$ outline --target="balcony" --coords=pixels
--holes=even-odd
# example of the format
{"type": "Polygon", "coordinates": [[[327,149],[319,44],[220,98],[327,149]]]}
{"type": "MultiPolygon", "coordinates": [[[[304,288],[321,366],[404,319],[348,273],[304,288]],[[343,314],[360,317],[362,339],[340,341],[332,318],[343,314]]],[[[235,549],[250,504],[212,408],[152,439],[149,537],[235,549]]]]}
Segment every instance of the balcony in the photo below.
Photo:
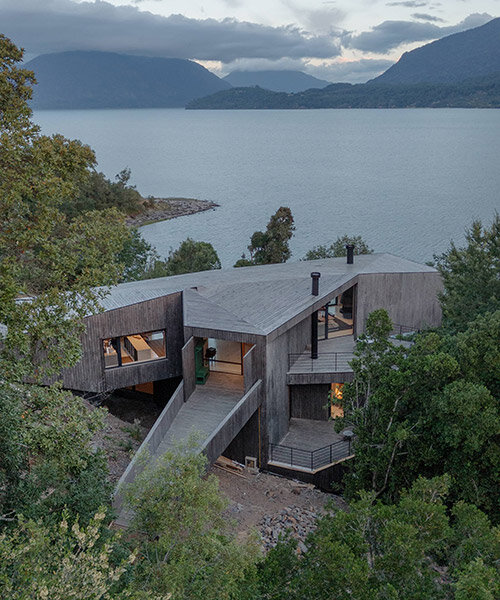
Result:
{"type": "Polygon", "coordinates": [[[287,380],[288,385],[299,384],[326,383],[333,381],[348,381],[352,380],[353,373],[349,363],[354,357],[355,340],[351,334],[346,336],[329,338],[318,342],[318,358],[312,360],[310,349],[306,349],[302,354],[289,354],[287,380]]]}
{"type": "Polygon", "coordinates": [[[352,432],[346,431],[340,434],[336,433],[332,421],[320,421],[291,418],[288,432],[279,444],[271,444],[269,450],[269,464],[276,467],[310,473],[314,473],[354,457],[352,438],[352,432]]]}

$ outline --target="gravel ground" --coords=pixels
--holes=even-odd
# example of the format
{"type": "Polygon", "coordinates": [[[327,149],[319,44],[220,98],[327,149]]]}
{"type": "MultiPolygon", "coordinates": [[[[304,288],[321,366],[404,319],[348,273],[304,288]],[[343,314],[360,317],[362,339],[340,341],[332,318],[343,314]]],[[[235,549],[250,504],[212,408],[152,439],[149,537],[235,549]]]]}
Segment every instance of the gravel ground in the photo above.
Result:
{"type": "Polygon", "coordinates": [[[220,205],[210,201],[187,198],[153,198],[156,206],[147,209],[144,213],[126,219],[126,223],[130,226],[137,227],[152,223],[192,214],[216,208],[220,205]]]}
{"type": "Polygon", "coordinates": [[[240,476],[220,469],[214,466],[210,471],[219,478],[219,488],[230,501],[227,513],[235,522],[237,534],[241,538],[246,536],[252,531],[257,531],[261,537],[263,550],[267,550],[275,545],[280,534],[289,529],[298,542],[298,552],[305,552],[304,541],[308,533],[315,528],[315,520],[326,512],[325,505],[329,500],[333,502],[334,510],[345,509],[347,505],[340,496],[324,493],[313,486],[268,473],[261,472],[253,473],[246,468],[240,476]]]}

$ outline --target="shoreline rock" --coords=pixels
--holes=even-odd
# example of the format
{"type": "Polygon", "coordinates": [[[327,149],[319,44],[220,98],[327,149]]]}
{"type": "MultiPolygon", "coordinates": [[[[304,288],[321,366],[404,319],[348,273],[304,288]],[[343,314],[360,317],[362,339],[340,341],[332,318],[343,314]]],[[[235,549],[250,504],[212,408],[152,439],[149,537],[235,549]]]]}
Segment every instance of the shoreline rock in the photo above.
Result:
{"type": "Polygon", "coordinates": [[[141,227],[146,225],[196,213],[214,209],[221,206],[214,202],[190,198],[155,198],[151,197],[144,200],[144,204],[145,208],[144,212],[126,218],[126,224],[131,227],[141,227]]]}

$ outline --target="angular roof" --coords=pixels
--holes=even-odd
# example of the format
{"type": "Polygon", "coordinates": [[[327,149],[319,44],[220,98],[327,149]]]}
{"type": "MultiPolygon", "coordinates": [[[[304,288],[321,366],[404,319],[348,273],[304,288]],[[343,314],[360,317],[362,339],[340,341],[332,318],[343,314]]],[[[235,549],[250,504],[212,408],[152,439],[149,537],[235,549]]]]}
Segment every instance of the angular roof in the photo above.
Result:
{"type": "Polygon", "coordinates": [[[237,268],[215,270],[120,284],[111,288],[110,293],[102,303],[105,310],[120,308],[180,291],[184,292],[184,322],[186,326],[262,335],[267,335],[297,315],[331,294],[358,275],[368,273],[406,273],[437,272],[434,268],[388,254],[355,255],[354,264],[348,265],[345,257],[237,268]],[[314,271],[321,272],[320,296],[312,296],[311,291],[311,278],[309,274],[314,271]]]}

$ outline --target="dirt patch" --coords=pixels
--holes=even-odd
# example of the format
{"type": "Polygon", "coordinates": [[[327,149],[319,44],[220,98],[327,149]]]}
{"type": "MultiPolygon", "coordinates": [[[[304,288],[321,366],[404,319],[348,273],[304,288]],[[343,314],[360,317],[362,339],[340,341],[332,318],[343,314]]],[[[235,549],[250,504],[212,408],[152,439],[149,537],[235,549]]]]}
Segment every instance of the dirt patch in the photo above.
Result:
{"type": "MultiPolygon", "coordinates": [[[[103,450],[107,459],[110,480],[112,484],[116,483],[127,467],[130,461],[161,412],[162,408],[149,399],[133,398],[128,398],[113,394],[103,402],[103,407],[109,411],[105,418],[105,428],[94,437],[93,443],[95,447],[103,450]]],[[[91,411],[93,406],[85,401],[91,411]]]]}
{"type": "Polygon", "coordinates": [[[255,473],[246,468],[241,475],[227,472],[214,466],[211,471],[219,479],[219,488],[230,501],[227,513],[235,522],[238,537],[243,538],[253,531],[257,531],[262,539],[262,547],[266,550],[275,545],[280,534],[289,529],[298,542],[302,544],[308,533],[314,529],[316,519],[327,512],[325,506],[329,500],[333,502],[334,510],[345,509],[347,505],[340,496],[325,493],[311,485],[264,472],[255,473]]]}

